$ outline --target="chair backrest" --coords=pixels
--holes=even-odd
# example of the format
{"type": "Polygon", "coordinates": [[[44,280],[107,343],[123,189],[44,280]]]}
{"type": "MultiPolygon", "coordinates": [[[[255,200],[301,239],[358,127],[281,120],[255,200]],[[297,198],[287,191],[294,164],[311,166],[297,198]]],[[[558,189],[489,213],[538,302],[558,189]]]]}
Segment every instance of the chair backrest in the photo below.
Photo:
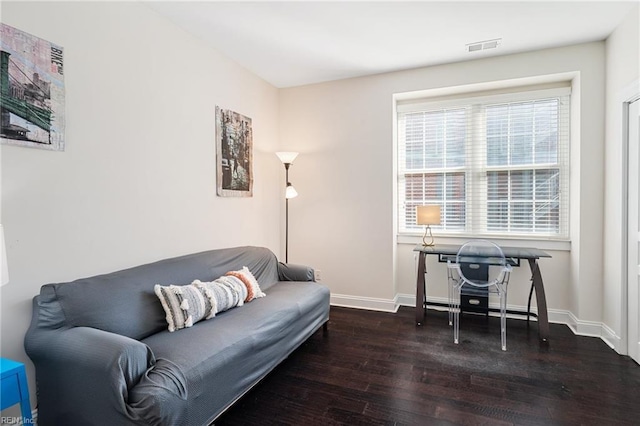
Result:
{"type": "Polygon", "coordinates": [[[455,263],[459,265],[458,272],[463,280],[471,285],[479,287],[486,287],[494,285],[502,281],[505,273],[510,271],[510,266],[501,248],[496,244],[487,240],[472,240],[462,245],[458,251],[455,263]]]}

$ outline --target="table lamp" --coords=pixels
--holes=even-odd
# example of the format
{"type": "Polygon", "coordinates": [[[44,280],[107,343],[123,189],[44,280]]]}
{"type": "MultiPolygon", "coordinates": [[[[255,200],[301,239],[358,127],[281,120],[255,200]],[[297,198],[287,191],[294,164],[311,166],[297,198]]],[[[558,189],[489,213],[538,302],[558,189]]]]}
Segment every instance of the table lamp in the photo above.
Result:
{"type": "Polygon", "coordinates": [[[417,206],[417,225],[426,225],[425,232],[423,238],[423,246],[434,246],[434,239],[431,230],[431,225],[441,225],[441,209],[440,205],[425,205],[421,206],[417,206]],[[427,236],[431,237],[428,243],[427,241],[427,236]]]}

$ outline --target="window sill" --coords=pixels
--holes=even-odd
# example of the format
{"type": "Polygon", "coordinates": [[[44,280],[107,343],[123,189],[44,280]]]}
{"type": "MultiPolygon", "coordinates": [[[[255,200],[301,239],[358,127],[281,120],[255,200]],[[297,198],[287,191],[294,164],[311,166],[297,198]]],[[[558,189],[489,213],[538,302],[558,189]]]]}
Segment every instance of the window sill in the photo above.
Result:
{"type": "MultiPolygon", "coordinates": [[[[499,245],[515,247],[534,247],[542,250],[563,251],[571,251],[571,241],[560,241],[539,239],[513,238],[497,238],[485,237],[499,245]]],[[[469,236],[440,236],[434,235],[434,242],[442,244],[461,244],[475,237],[469,236]]],[[[397,244],[416,245],[422,243],[422,234],[397,234],[397,244]]]]}

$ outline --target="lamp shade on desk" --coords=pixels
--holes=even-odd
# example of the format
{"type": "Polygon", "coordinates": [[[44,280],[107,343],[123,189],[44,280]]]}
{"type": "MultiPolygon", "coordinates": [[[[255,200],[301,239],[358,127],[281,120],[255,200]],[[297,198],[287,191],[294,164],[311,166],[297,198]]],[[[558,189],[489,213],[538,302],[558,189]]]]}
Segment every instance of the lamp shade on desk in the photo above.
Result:
{"type": "Polygon", "coordinates": [[[437,225],[441,224],[441,207],[438,205],[425,205],[417,207],[417,225],[437,225]]]}

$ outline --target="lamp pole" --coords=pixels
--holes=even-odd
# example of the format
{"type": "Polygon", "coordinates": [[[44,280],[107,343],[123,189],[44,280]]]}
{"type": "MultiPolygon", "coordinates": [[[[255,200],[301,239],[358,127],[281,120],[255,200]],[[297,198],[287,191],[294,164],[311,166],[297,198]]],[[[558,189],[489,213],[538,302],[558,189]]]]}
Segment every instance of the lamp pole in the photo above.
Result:
{"type": "Polygon", "coordinates": [[[295,198],[298,194],[294,187],[291,184],[288,177],[289,173],[289,168],[299,153],[295,152],[276,152],[276,154],[284,165],[285,169],[285,240],[285,263],[288,263],[288,230],[289,226],[288,224],[289,208],[288,206],[289,198],[295,198]]]}
{"type": "MultiPolygon", "coordinates": [[[[285,223],[286,221],[285,228],[285,263],[288,263],[288,225],[289,205],[288,207],[289,201],[289,197],[285,194],[285,223]]],[[[290,185],[288,177],[289,171],[289,167],[291,163],[284,163],[286,178],[285,176],[286,183],[286,187],[290,185]]]]}

